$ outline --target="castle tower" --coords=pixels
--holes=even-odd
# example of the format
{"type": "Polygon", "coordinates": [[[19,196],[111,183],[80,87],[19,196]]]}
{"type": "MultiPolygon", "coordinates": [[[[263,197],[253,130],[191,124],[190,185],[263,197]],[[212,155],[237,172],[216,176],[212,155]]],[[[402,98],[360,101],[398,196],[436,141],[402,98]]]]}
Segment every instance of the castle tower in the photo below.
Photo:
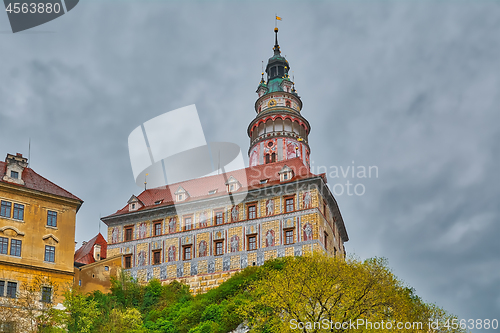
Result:
{"type": "Polygon", "coordinates": [[[308,135],[310,131],[310,126],[308,122],[301,114],[302,102],[289,75],[290,67],[289,63],[281,54],[278,42],[278,28],[274,28],[275,36],[274,54],[268,61],[265,71],[267,75],[267,81],[264,80],[264,71],[260,83],[257,89],[258,98],[255,104],[256,117],[250,124],[247,131],[250,138],[249,160],[250,166],[260,165],[277,162],[294,158],[301,158],[304,164],[309,167],[310,148],[308,144],[308,135]]]}

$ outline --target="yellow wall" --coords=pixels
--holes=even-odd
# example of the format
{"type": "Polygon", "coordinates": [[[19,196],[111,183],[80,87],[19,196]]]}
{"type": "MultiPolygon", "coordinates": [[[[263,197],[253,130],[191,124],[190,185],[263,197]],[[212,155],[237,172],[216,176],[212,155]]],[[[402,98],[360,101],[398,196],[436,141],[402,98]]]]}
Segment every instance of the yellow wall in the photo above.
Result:
{"type": "Polygon", "coordinates": [[[12,203],[11,218],[0,216],[0,237],[9,238],[8,255],[0,254],[0,279],[8,279],[14,282],[18,282],[18,287],[28,280],[30,276],[40,274],[63,283],[73,283],[73,271],[76,212],[81,204],[78,200],[64,198],[5,183],[0,183],[0,199],[12,203]],[[12,239],[22,240],[21,257],[10,255],[10,248],[12,239]],[[44,262],[45,245],[55,246],[55,262],[44,262]],[[22,221],[12,218],[15,203],[24,205],[24,217],[22,221]],[[47,210],[57,211],[57,227],[47,226],[47,210]]]}
{"type": "Polygon", "coordinates": [[[74,286],[79,288],[81,292],[86,293],[98,290],[104,293],[109,292],[111,286],[110,279],[112,276],[117,277],[121,271],[122,261],[122,255],[119,255],[110,257],[75,269],[75,273],[74,286]],[[107,266],[109,270],[105,270],[107,266]]]}

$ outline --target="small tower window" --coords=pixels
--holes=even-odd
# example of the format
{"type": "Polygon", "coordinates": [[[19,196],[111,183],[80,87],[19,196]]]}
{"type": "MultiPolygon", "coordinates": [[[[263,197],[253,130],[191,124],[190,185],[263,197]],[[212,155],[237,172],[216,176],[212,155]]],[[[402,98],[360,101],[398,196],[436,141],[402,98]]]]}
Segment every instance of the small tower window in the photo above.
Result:
{"type": "Polygon", "coordinates": [[[19,177],[19,173],[15,171],[11,171],[11,178],[18,179],[19,177]]]}
{"type": "Polygon", "coordinates": [[[287,105],[285,106],[290,108],[291,106],[291,103],[288,99],[285,104],[287,105]]]}

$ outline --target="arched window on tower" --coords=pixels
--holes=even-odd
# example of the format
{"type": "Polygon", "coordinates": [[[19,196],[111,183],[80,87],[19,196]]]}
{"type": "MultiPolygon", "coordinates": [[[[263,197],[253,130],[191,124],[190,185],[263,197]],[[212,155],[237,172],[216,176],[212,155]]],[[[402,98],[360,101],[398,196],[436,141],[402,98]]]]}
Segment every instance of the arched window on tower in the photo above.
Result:
{"type": "Polygon", "coordinates": [[[298,122],[296,121],[294,121],[293,124],[293,130],[295,134],[299,135],[299,130],[300,126],[298,122]]]}
{"type": "Polygon", "coordinates": [[[285,119],[284,124],[284,130],[288,132],[292,132],[292,123],[290,119],[285,119]]]}
{"type": "Polygon", "coordinates": [[[271,162],[276,162],[276,153],[273,152],[271,155],[271,162]]]}
{"type": "Polygon", "coordinates": [[[258,134],[259,136],[264,134],[264,123],[260,123],[258,129],[258,134]]]}
{"type": "Polygon", "coordinates": [[[283,131],[283,120],[280,118],[276,118],[275,121],[275,131],[279,131],[277,132],[283,131]]]}
{"type": "Polygon", "coordinates": [[[265,163],[267,164],[271,162],[271,158],[270,154],[266,154],[265,157],[265,163]]]}
{"type": "Polygon", "coordinates": [[[285,104],[286,104],[286,107],[291,108],[291,103],[288,99],[285,104]]]}
{"type": "Polygon", "coordinates": [[[273,132],[273,121],[270,119],[266,121],[266,133],[270,133],[273,132]]]}

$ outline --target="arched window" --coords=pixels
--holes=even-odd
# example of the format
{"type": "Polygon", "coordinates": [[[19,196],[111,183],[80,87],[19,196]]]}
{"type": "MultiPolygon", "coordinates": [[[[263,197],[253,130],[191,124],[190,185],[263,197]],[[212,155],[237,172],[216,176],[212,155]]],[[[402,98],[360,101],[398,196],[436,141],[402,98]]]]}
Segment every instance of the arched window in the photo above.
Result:
{"type": "Polygon", "coordinates": [[[291,103],[288,99],[285,104],[287,108],[288,107],[291,108],[291,103]]]}
{"type": "Polygon", "coordinates": [[[273,121],[270,119],[268,119],[266,123],[266,133],[270,133],[273,132],[273,121]]]}
{"type": "Polygon", "coordinates": [[[298,122],[299,121],[294,121],[293,124],[293,129],[294,133],[298,135],[300,134],[299,130],[300,126],[298,122]]]}
{"type": "Polygon", "coordinates": [[[275,121],[275,131],[283,131],[283,120],[280,118],[276,118],[275,121]]]}
{"type": "Polygon", "coordinates": [[[264,123],[260,123],[259,125],[258,134],[259,136],[264,134],[264,123]]]}
{"type": "Polygon", "coordinates": [[[292,123],[290,119],[285,119],[284,124],[284,130],[290,132],[292,132],[292,123]]]}
{"type": "Polygon", "coordinates": [[[271,162],[276,162],[276,153],[272,153],[271,158],[271,162]]]}

